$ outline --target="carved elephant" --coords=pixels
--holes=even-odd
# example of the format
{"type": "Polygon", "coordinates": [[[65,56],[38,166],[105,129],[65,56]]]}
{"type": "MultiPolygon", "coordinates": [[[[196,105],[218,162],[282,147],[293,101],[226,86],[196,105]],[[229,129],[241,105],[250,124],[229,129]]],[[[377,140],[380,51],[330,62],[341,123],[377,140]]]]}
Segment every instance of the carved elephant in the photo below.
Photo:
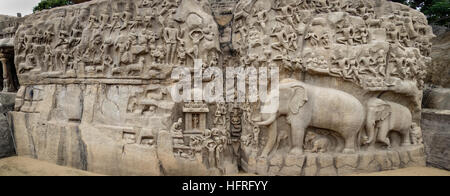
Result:
{"type": "MultiPolygon", "coordinates": [[[[279,105],[278,112],[264,114],[262,121],[254,122],[259,126],[269,126],[268,131],[268,139],[260,157],[266,157],[273,149],[277,136],[277,118],[282,115],[287,116],[287,120],[291,127],[291,140],[292,148],[290,153],[297,154],[303,154],[303,147],[306,127],[313,127],[335,131],[341,135],[345,141],[345,146],[344,153],[355,153],[355,146],[358,133],[364,124],[365,114],[364,108],[360,101],[351,95],[341,91],[309,85],[292,79],[287,79],[280,82],[279,89],[279,96],[273,95],[274,91],[269,94],[271,100],[279,99],[279,105]]],[[[262,104],[264,107],[268,102],[262,104]]]]}
{"type": "Polygon", "coordinates": [[[412,124],[412,115],[409,109],[399,104],[382,100],[377,98],[371,98],[367,103],[366,132],[366,136],[363,140],[364,144],[373,144],[374,142],[378,142],[385,143],[389,148],[391,144],[388,135],[390,131],[395,131],[400,132],[402,139],[402,145],[410,145],[410,132],[412,124]],[[376,141],[375,140],[375,135],[376,137],[376,141]]]}

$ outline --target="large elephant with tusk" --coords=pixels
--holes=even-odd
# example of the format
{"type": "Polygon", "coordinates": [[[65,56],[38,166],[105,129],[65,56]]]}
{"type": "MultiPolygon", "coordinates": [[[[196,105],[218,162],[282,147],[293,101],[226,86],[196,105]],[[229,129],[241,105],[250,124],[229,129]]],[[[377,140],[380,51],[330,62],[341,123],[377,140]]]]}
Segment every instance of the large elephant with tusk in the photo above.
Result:
{"type": "Polygon", "coordinates": [[[409,109],[399,104],[382,100],[377,98],[371,98],[367,103],[366,131],[366,135],[362,142],[365,144],[373,144],[376,142],[380,142],[384,144],[389,147],[392,145],[388,137],[389,131],[396,131],[400,133],[402,138],[402,145],[405,146],[411,145],[410,135],[410,131],[413,124],[412,119],[412,115],[409,109]]]}
{"type": "Polygon", "coordinates": [[[344,153],[355,153],[355,147],[358,134],[364,124],[365,116],[365,111],[363,106],[360,101],[350,94],[337,90],[309,85],[292,79],[287,79],[280,82],[279,89],[279,93],[273,92],[269,93],[269,100],[262,104],[263,108],[275,100],[279,100],[279,106],[277,112],[263,113],[263,120],[255,123],[260,126],[268,126],[268,140],[262,152],[261,157],[267,157],[273,149],[276,142],[277,134],[277,118],[283,115],[287,117],[287,120],[291,127],[291,142],[292,146],[291,153],[296,154],[303,154],[303,146],[306,128],[310,126],[313,127],[335,131],[341,135],[345,141],[344,153]]]}

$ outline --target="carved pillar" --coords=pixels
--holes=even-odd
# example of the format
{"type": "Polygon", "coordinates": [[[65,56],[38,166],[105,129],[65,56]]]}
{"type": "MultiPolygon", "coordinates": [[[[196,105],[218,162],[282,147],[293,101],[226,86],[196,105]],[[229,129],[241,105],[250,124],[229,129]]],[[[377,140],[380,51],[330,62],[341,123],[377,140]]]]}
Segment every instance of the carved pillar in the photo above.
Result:
{"type": "Polygon", "coordinates": [[[11,87],[10,82],[9,70],[7,68],[7,59],[5,54],[4,53],[0,53],[0,61],[2,65],[3,77],[3,92],[8,92],[12,89],[9,88],[11,87]]]}

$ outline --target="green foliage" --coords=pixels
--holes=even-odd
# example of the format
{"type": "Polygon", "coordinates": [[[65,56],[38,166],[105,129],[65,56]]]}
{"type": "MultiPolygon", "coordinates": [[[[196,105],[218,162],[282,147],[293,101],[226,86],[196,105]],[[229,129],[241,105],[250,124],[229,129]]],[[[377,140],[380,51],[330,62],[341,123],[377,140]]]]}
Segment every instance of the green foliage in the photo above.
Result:
{"type": "Polygon", "coordinates": [[[73,4],[71,0],[41,0],[37,6],[33,8],[33,12],[40,11],[45,9],[49,9],[62,6],[69,5],[73,4]]]}
{"type": "Polygon", "coordinates": [[[449,14],[450,12],[450,0],[433,0],[432,3],[427,9],[423,10],[424,14],[428,16],[430,23],[437,24],[437,25],[450,26],[450,18],[449,14]]]}
{"type": "Polygon", "coordinates": [[[427,16],[430,24],[442,25],[445,26],[450,26],[450,15],[449,17],[450,9],[450,0],[391,0],[394,2],[402,3],[411,7],[414,9],[420,10],[422,12],[427,16]]]}

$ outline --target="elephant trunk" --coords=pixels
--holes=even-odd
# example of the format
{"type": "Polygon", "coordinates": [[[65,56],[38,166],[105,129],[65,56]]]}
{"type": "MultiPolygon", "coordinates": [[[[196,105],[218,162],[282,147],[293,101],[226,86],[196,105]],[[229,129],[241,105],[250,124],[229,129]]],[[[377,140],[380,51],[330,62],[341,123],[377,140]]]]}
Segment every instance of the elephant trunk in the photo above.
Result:
{"type": "Polygon", "coordinates": [[[256,125],[261,126],[268,126],[272,124],[276,119],[277,118],[277,114],[275,112],[274,114],[270,114],[270,116],[267,120],[260,122],[256,122],[256,125]]]}
{"type": "Polygon", "coordinates": [[[367,138],[364,142],[366,144],[370,144],[374,140],[375,134],[375,130],[376,122],[373,115],[369,112],[369,113],[366,120],[366,128],[365,126],[367,138]]]}

